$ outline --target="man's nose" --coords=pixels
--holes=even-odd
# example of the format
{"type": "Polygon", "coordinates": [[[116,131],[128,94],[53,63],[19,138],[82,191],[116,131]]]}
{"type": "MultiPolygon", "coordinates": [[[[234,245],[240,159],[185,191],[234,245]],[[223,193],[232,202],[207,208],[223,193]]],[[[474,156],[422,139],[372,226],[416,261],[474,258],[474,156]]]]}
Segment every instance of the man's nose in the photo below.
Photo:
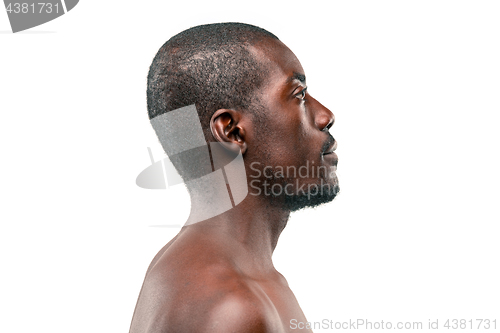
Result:
{"type": "Polygon", "coordinates": [[[316,100],[314,100],[315,114],[315,123],[318,129],[322,131],[329,130],[334,123],[335,119],[334,115],[331,111],[316,100]]]}

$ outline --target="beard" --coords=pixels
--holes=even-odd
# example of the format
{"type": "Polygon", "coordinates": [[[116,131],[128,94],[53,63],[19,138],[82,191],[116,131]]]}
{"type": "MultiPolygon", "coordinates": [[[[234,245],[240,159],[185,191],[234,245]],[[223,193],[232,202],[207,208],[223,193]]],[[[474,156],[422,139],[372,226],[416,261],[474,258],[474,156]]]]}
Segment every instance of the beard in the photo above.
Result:
{"type": "MultiPolygon", "coordinates": [[[[254,195],[264,195],[271,199],[271,204],[279,205],[284,203],[284,208],[292,212],[307,208],[313,208],[329,202],[333,201],[340,190],[338,179],[334,172],[330,174],[317,166],[316,178],[311,178],[312,183],[301,187],[300,178],[288,177],[281,172],[281,177],[276,176],[279,174],[275,163],[273,163],[272,154],[273,150],[268,141],[265,140],[258,143],[261,148],[260,161],[256,165],[263,166],[273,166],[269,173],[272,177],[268,178],[256,177],[250,181],[250,187],[257,191],[253,193],[251,189],[249,194],[254,195]],[[271,191],[266,191],[265,186],[261,186],[267,182],[271,191]],[[253,186],[253,181],[257,181],[257,186],[253,186]],[[275,186],[280,190],[272,191],[275,186]],[[292,191],[283,190],[291,187],[292,191]]],[[[261,112],[256,120],[258,124],[257,128],[267,131],[269,131],[266,120],[266,112],[261,112]]],[[[328,138],[318,152],[325,152],[335,141],[330,133],[328,138]]],[[[257,171],[259,175],[266,174],[262,168],[257,171]]],[[[258,170],[251,167],[252,172],[258,170]]]]}
{"type": "Polygon", "coordinates": [[[337,179],[332,183],[327,183],[322,179],[320,180],[320,184],[310,184],[304,187],[307,190],[301,191],[297,181],[297,187],[299,189],[291,194],[285,193],[285,205],[291,212],[300,210],[306,208],[312,208],[333,201],[340,190],[337,179]]]}
{"type": "Polygon", "coordinates": [[[268,197],[273,205],[284,205],[284,209],[291,211],[291,212],[310,207],[315,207],[332,201],[340,191],[337,176],[333,173],[328,176],[324,175],[321,177],[311,179],[295,178],[271,177],[264,180],[259,180],[260,186],[256,187],[252,185],[253,189],[259,190],[252,195],[262,195],[268,197]]]}

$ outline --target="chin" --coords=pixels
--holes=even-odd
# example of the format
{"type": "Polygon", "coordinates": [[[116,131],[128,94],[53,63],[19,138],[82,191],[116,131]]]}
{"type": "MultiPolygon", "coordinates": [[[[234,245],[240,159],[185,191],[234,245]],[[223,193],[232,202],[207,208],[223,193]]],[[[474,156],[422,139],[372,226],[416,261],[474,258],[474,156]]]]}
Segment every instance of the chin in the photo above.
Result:
{"type": "Polygon", "coordinates": [[[336,196],[340,190],[337,179],[335,179],[328,183],[324,183],[320,186],[320,190],[316,191],[310,191],[303,193],[299,193],[285,196],[285,203],[288,208],[292,211],[297,211],[306,208],[311,208],[316,207],[329,202],[333,201],[336,196]]]}

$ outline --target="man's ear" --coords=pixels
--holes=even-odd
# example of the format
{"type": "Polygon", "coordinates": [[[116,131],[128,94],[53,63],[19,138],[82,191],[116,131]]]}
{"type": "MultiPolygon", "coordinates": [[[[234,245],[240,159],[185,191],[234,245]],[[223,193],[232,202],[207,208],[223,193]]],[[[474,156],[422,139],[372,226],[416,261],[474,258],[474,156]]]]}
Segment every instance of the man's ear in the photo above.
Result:
{"type": "Polygon", "coordinates": [[[242,114],[237,111],[229,109],[218,109],[212,116],[210,120],[210,128],[213,136],[218,142],[227,143],[228,149],[234,149],[234,144],[238,146],[242,154],[245,154],[247,149],[246,136],[246,131],[242,123],[242,114]]]}

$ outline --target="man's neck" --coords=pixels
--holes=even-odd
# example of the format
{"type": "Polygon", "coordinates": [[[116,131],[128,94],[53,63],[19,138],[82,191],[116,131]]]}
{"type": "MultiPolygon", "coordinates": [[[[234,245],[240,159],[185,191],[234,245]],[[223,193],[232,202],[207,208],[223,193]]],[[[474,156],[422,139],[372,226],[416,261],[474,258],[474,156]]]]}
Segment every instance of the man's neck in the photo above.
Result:
{"type": "MultiPolygon", "coordinates": [[[[248,195],[241,203],[229,210],[219,215],[203,221],[190,224],[188,219],[187,228],[199,230],[208,238],[216,240],[220,245],[228,248],[231,252],[230,254],[236,262],[243,263],[250,271],[267,271],[274,268],[272,261],[272,254],[277,244],[280,235],[287,223],[290,214],[289,210],[285,209],[281,198],[274,198],[259,196],[252,196],[248,195]]],[[[192,213],[196,214],[196,208],[193,204],[192,209],[192,213]]]]}

